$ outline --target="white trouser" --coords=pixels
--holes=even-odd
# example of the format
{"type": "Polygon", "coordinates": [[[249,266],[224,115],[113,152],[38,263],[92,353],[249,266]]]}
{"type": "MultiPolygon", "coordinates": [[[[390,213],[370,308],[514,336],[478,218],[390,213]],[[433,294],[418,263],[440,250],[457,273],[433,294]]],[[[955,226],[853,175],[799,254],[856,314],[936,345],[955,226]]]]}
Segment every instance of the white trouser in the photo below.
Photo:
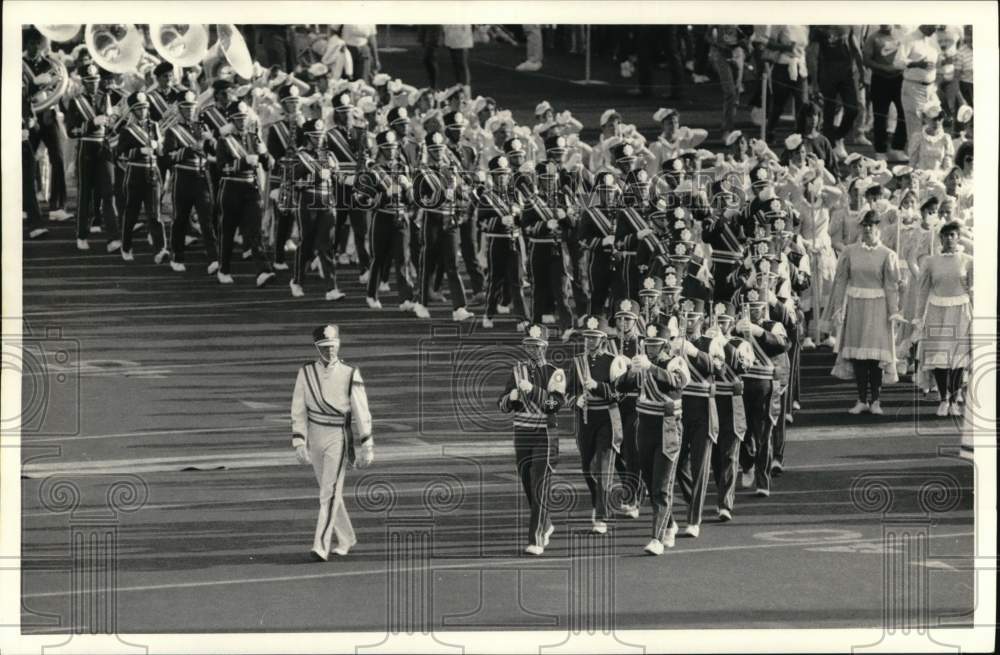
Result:
{"type": "Polygon", "coordinates": [[[527,57],[528,61],[541,63],[543,60],[543,45],[541,25],[523,25],[526,37],[527,57]]]}
{"type": "Polygon", "coordinates": [[[308,434],[308,450],[320,490],[319,497],[320,506],[314,540],[313,550],[324,557],[328,557],[333,546],[332,539],[336,534],[337,545],[346,548],[353,547],[356,543],[356,537],[343,500],[343,487],[347,466],[347,458],[346,437],[343,428],[324,426],[310,423],[308,434]]]}
{"type": "Polygon", "coordinates": [[[924,123],[918,114],[918,109],[930,99],[932,92],[936,90],[935,84],[924,85],[904,79],[902,83],[901,100],[907,132],[907,140],[910,144],[914,138],[920,134],[924,123]]]}

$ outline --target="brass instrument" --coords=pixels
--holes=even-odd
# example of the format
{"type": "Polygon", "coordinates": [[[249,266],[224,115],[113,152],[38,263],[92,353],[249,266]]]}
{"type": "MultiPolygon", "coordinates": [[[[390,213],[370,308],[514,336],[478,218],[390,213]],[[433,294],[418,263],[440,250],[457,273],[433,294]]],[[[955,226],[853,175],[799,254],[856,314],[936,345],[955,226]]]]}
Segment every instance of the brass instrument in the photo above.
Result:
{"type": "Polygon", "coordinates": [[[84,36],[87,49],[96,64],[108,71],[119,74],[138,72],[138,67],[145,52],[142,33],[133,25],[121,24],[88,24],[85,28],[84,36]]]}

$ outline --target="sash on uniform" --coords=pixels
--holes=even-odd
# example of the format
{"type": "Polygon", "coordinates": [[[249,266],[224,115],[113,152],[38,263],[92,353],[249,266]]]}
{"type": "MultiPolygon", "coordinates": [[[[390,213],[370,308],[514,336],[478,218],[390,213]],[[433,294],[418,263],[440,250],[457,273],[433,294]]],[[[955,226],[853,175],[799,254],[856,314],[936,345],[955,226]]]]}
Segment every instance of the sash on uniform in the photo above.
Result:
{"type": "Polygon", "coordinates": [[[708,434],[712,442],[717,442],[719,433],[719,423],[718,412],[715,397],[715,385],[714,380],[705,377],[693,366],[689,366],[688,368],[692,382],[708,385],[708,434]]]}
{"type": "Polygon", "coordinates": [[[83,95],[79,95],[74,98],[75,105],[80,114],[89,122],[93,121],[96,117],[96,112],[90,101],[83,95]]]}
{"type": "Polygon", "coordinates": [[[185,126],[178,124],[170,127],[170,132],[174,134],[174,135],[183,147],[194,149],[199,148],[200,144],[185,126]]]}
{"type": "Polygon", "coordinates": [[[286,152],[291,149],[291,141],[292,139],[289,127],[283,122],[279,122],[272,125],[271,128],[286,152]]]}

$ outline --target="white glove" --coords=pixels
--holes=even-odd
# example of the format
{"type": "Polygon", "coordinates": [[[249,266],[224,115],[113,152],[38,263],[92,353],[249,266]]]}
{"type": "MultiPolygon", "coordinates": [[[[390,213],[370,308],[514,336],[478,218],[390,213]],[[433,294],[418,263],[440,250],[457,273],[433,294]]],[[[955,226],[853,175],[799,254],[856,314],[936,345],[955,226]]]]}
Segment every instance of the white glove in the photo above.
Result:
{"type": "Polygon", "coordinates": [[[606,236],[602,239],[601,244],[605,246],[614,244],[614,235],[609,235],[607,236],[606,236]]]}
{"type": "Polygon", "coordinates": [[[146,147],[142,147],[141,149],[140,147],[140,152],[145,155],[151,155],[153,152],[152,148],[146,147]]]}
{"type": "Polygon", "coordinates": [[[776,294],[772,291],[768,291],[768,303],[771,305],[775,305],[779,302],[778,301],[776,294]]]}
{"type": "Polygon", "coordinates": [[[321,169],[320,172],[320,178],[324,180],[329,180],[331,176],[330,170],[328,169],[321,169]]]}
{"type": "Polygon", "coordinates": [[[409,189],[412,185],[408,177],[404,175],[399,177],[399,185],[404,189],[409,189]]]}
{"type": "Polygon", "coordinates": [[[639,367],[644,370],[648,369],[652,366],[652,362],[649,359],[645,354],[638,355],[639,363],[639,367]]]}
{"type": "Polygon", "coordinates": [[[643,239],[653,234],[653,230],[649,228],[643,228],[636,233],[637,239],[643,239]]]}
{"type": "Polygon", "coordinates": [[[94,124],[98,126],[103,126],[107,124],[108,120],[107,116],[102,115],[98,116],[94,119],[94,124]]]}
{"type": "Polygon", "coordinates": [[[22,129],[21,132],[21,141],[25,141],[29,140],[29,130],[22,129]]]}
{"type": "Polygon", "coordinates": [[[502,217],[501,222],[503,225],[508,226],[508,227],[513,225],[514,223],[514,218],[510,215],[502,217]]]}
{"type": "Polygon", "coordinates": [[[150,147],[153,149],[157,149],[159,146],[159,142],[156,140],[152,140],[151,143],[150,147]]]}
{"type": "Polygon", "coordinates": [[[586,404],[586,397],[582,395],[581,395],[577,398],[576,403],[577,407],[581,408],[582,410],[586,404]]]}
{"type": "Polygon", "coordinates": [[[897,313],[889,317],[890,322],[906,322],[906,320],[901,314],[897,313]]]}
{"type": "Polygon", "coordinates": [[[911,322],[914,327],[914,328],[919,329],[923,327],[924,323],[924,322],[922,318],[919,318],[915,319],[911,322]]]}
{"type": "Polygon", "coordinates": [[[521,392],[526,394],[530,393],[533,389],[533,384],[529,381],[523,380],[518,383],[518,388],[521,392]]]}
{"type": "Polygon", "coordinates": [[[517,389],[513,389],[509,394],[509,398],[512,402],[516,402],[519,401],[519,393],[517,389]]]}
{"type": "Polygon", "coordinates": [[[742,318],[736,322],[734,328],[737,332],[744,333],[749,332],[752,324],[750,320],[742,318]]]}
{"type": "Polygon", "coordinates": [[[369,440],[360,446],[356,453],[356,466],[359,468],[366,468],[371,465],[374,460],[374,449],[372,440],[369,440]]]}
{"type": "Polygon", "coordinates": [[[224,136],[232,133],[235,129],[232,124],[226,124],[219,130],[220,134],[224,136]]]}
{"type": "Polygon", "coordinates": [[[302,465],[306,465],[311,463],[311,459],[306,445],[302,444],[295,448],[295,453],[298,463],[302,465]]]}
{"type": "Polygon", "coordinates": [[[52,75],[48,73],[41,73],[35,77],[35,83],[39,85],[43,85],[51,83],[53,79],[52,75]]]}
{"type": "Polygon", "coordinates": [[[558,223],[555,219],[551,219],[547,221],[546,225],[547,229],[551,231],[555,231],[558,227],[558,223]]]}
{"type": "Polygon", "coordinates": [[[598,387],[598,383],[594,380],[592,379],[588,379],[584,385],[586,389],[588,391],[596,389],[598,387]]]}
{"type": "Polygon", "coordinates": [[[259,155],[263,155],[267,153],[267,148],[265,144],[263,143],[259,143],[257,148],[257,152],[259,155]]]}
{"type": "Polygon", "coordinates": [[[522,208],[519,204],[515,203],[511,205],[511,211],[514,216],[520,215],[522,212],[522,208]]]}
{"type": "Polygon", "coordinates": [[[561,220],[566,218],[567,214],[565,210],[560,208],[559,207],[556,211],[556,213],[557,219],[561,220]]]}
{"type": "Polygon", "coordinates": [[[279,200],[280,196],[280,189],[272,189],[272,190],[269,195],[270,198],[275,201],[279,200]]]}
{"type": "Polygon", "coordinates": [[[246,159],[248,164],[255,166],[257,165],[259,160],[257,155],[251,154],[247,155],[246,159]]]}

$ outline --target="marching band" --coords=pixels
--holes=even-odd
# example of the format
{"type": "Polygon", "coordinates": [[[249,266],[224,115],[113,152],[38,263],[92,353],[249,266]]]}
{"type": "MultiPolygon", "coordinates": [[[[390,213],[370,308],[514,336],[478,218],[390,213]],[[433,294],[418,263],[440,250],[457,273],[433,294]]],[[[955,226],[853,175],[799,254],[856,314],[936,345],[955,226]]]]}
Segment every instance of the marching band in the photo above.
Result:
{"type": "MultiPolygon", "coordinates": [[[[838,352],[833,374],[857,382],[858,400],[851,413],[881,414],[880,386],[910,374],[926,393],[936,386],[942,398],[938,415],[961,414],[968,364],[972,269],[971,107],[957,112],[963,129],[954,137],[942,128],[942,108],[931,99],[904,120],[922,125],[909,140],[910,165],[890,166],[855,153],[841,160],[818,133],[823,110],[807,103],[780,157],[764,142],[730,130],[719,154],[702,148],[708,133],[683,126],[678,111],[661,107],[651,114],[663,131],[650,143],[613,108],[603,112],[598,143],[582,143],[577,119],[542,102],[534,126],[520,126],[493,98],[469,97],[466,87],[420,91],[380,73],[371,83],[342,79],[323,63],[294,74],[262,67],[250,60],[235,31],[215,66],[164,50],[152,83],[99,53],[80,52],[73,72],[45,54],[45,36],[33,31],[24,58],[26,98],[22,142],[50,147],[53,112],[61,106],[68,133],[77,140],[77,247],[85,251],[97,226],[107,236],[107,250],[133,262],[136,226],[142,212],[153,259],[183,273],[192,236],[204,242],[208,274],[230,285],[235,244],[255,260],[259,288],[289,268],[285,252],[295,251],[288,288],[302,298],[313,267],[324,282],[327,301],[344,299],[337,280],[354,256],[369,310],[380,310],[387,291],[395,287],[400,310],[426,320],[446,284],[454,322],[475,320],[470,306],[483,305],[482,328],[512,317],[529,357],[515,365],[497,404],[512,416],[517,465],[531,511],[526,553],[542,554],[554,528],[544,505],[559,452],[554,420],[563,407],[577,413],[577,439],[593,506],[592,531],[603,534],[615,513],[638,518],[645,497],[652,507],[651,555],[664,553],[680,530],[671,505],[675,479],[688,506],[683,534],[698,537],[710,478],[719,490],[718,520],[733,520],[737,485],[766,497],[783,468],[785,431],[798,407],[799,353],[825,345],[838,352]],[[582,336],[583,350],[566,373],[545,360],[550,331],[564,341],[582,336]],[[616,504],[610,494],[616,471],[626,496],[616,504]],[[959,331],[946,338],[928,328],[947,324],[959,331]]],[[[345,552],[354,542],[348,519],[326,520],[340,508],[326,508],[313,552],[326,560],[334,531],[345,552]]],[[[341,468],[342,450],[324,454],[311,442],[307,448],[329,500],[338,479],[317,461],[341,468]]],[[[62,209],[61,162],[54,156],[50,208],[62,209]]],[[[30,207],[32,238],[40,234],[30,207]]]]}

